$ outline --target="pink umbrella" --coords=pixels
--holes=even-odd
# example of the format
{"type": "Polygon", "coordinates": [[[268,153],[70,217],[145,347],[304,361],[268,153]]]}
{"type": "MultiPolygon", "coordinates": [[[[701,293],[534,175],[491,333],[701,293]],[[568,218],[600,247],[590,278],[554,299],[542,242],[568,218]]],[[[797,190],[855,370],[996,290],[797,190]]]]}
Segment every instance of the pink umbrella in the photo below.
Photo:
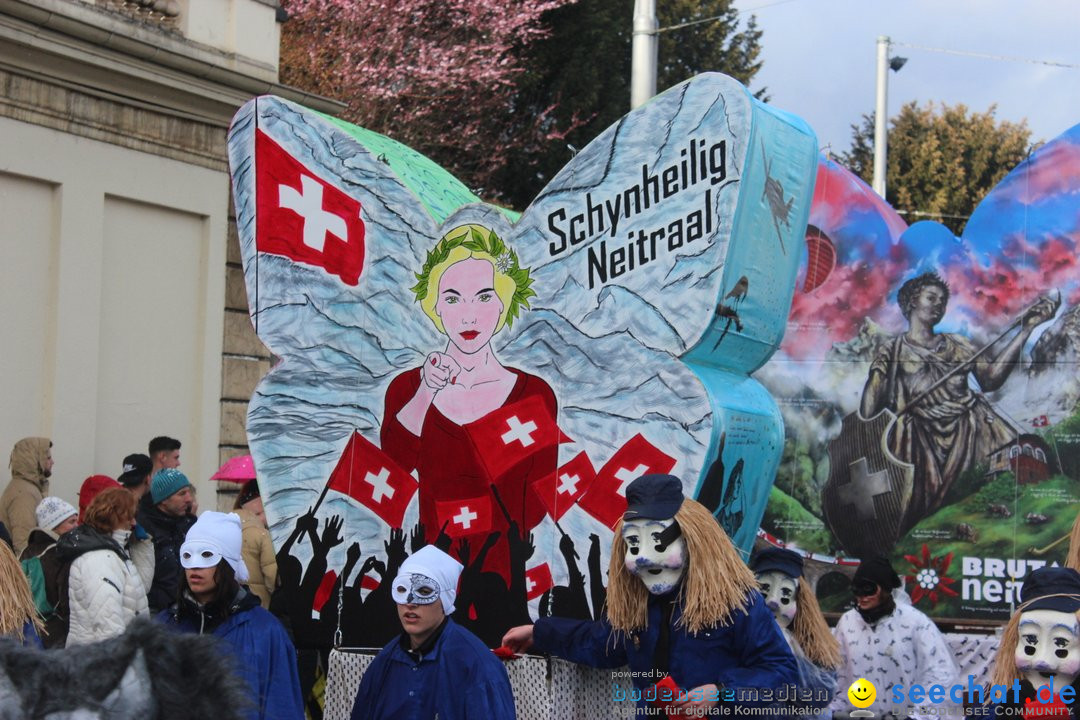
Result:
{"type": "Polygon", "coordinates": [[[256,474],[253,461],[251,455],[245,455],[228,459],[210,479],[213,480],[235,482],[242,483],[255,478],[256,474]]]}

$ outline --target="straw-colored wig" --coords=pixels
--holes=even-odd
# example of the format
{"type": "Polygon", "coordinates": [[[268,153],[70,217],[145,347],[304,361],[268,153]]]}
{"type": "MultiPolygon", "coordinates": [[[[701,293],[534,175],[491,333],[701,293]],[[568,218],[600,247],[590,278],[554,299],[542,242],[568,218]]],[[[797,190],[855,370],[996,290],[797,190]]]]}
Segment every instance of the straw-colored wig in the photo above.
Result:
{"type": "MultiPolygon", "coordinates": [[[[729,538],[706,508],[696,501],[686,498],[675,516],[687,545],[687,566],[679,594],[682,615],[678,623],[692,633],[728,624],[734,611],[748,608],[751,591],[758,589],[755,576],[744,563],[729,538]]],[[[609,584],[607,594],[607,617],[616,632],[631,633],[642,630],[647,626],[649,592],[640,579],[626,568],[625,561],[627,546],[621,535],[622,525],[622,520],[616,526],[609,568],[609,584]]]]}
{"type": "Polygon", "coordinates": [[[792,634],[807,657],[814,665],[828,669],[838,669],[843,664],[838,642],[829,629],[815,595],[808,582],[800,577],[796,594],[797,612],[790,626],[792,634]]]}
{"type": "Polygon", "coordinates": [[[1079,513],[1073,525],[1069,540],[1069,545],[1066,560],[1066,567],[1080,571],[1080,515],[1079,513]]]}
{"type": "MultiPolygon", "coordinates": [[[[1009,685],[1015,680],[1022,679],[1015,661],[1015,654],[1019,639],[1019,630],[1020,618],[1032,601],[1028,601],[1017,608],[1005,629],[1000,640],[999,648],[995,657],[990,685],[1009,685]]],[[[1041,600],[1047,597],[1069,597],[1077,600],[1077,596],[1069,595],[1048,595],[1036,599],[1041,600]]],[[[1078,621],[1080,621],[1080,610],[1075,613],[1078,621]]]]}
{"type": "Polygon", "coordinates": [[[43,631],[43,624],[38,614],[28,581],[21,566],[10,547],[4,542],[0,542],[0,637],[14,638],[20,641],[24,639],[25,624],[30,621],[39,633],[43,631]]]}
{"type": "Polygon", "coordinates": [[[532,280],[529,269],[520,267],[516,253],[506,245],[495,232],[478,225],[470,224],[456,227],[445,234],[429,252],[421,272],[416,274],[417,283],[411,288],[422,309],[441,333],[446,333],[442,320],[435,311],[441,278],[448,268],[457,263],[470,258],[485,260],[492,264],[494,277],[494,289],[502,304],[503,308],[494,332],[498,332],[505,325],[510,326],[521,310],[529,306],[529,298],[536,295],[531,288],[532,280]]]}

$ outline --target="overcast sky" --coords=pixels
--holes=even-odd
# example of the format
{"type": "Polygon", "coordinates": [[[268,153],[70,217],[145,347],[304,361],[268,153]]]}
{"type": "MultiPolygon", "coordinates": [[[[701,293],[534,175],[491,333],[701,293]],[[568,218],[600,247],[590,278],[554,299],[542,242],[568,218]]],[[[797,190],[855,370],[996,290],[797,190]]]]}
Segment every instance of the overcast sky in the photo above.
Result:
{"type": "MultiPolygon", "coordinates": [[[[1071,0],[735,0],[738,10],[756,15],[762,36],[764,66],[750,87],[755,91],[765,85],[772,105],[804,117],[815,130],[820,146],[842,151],[850,147],[850,125],[874,109],[876,38],[887,34],[893,42],[987,55],[1017,57],[1080,66],[1080,1],[1071,0]]],[[[1080,67],[1062,68],[1030,63],[954,55],[897,45],[891,48],[890,55],[909,58],[900,72],[889,72],[888,105],[890,118],[908,101],[962,103],[981,113],[996,103],[998,120],[1019,121],[1026,118],[1034,139],[1049,140],[1080,121],[1080,67]]]]}

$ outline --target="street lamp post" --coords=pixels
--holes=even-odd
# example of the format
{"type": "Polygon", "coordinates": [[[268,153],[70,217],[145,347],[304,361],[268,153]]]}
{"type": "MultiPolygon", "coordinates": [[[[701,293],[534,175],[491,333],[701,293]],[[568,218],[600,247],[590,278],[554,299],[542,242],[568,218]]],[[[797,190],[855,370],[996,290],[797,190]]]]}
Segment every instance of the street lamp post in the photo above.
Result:
{"type": "Polygon", "coordinates": [[[873,174],[872,187],[884,200],[886,193],[887,146],[887,125],[888,119],[887,100],[888,70],[899,71],[908,59],[900,57],[889,58],[890,37],[882,35],[877,40],[876,93],[873,174]]]}
{"type": "Polygon", "coordinates": [[[631,110],[639,107],[656,94],[656,82],[658,43],[658,23],[655,0],[635,0],[633,15],[631,86],[631,110]]]}

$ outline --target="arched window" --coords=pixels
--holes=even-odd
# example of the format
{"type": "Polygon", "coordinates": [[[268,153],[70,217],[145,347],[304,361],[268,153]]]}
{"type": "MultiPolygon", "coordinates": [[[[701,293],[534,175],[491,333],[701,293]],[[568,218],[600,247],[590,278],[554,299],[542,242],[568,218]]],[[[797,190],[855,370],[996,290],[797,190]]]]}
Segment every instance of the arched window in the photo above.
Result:
{"type": "Polygon", "coordinates": [[[1017,444],[1009,448],[1009,458],[1011,459],[1015,458],[1019,456],[1021,451],[1020,447],[1017,444]]]}

